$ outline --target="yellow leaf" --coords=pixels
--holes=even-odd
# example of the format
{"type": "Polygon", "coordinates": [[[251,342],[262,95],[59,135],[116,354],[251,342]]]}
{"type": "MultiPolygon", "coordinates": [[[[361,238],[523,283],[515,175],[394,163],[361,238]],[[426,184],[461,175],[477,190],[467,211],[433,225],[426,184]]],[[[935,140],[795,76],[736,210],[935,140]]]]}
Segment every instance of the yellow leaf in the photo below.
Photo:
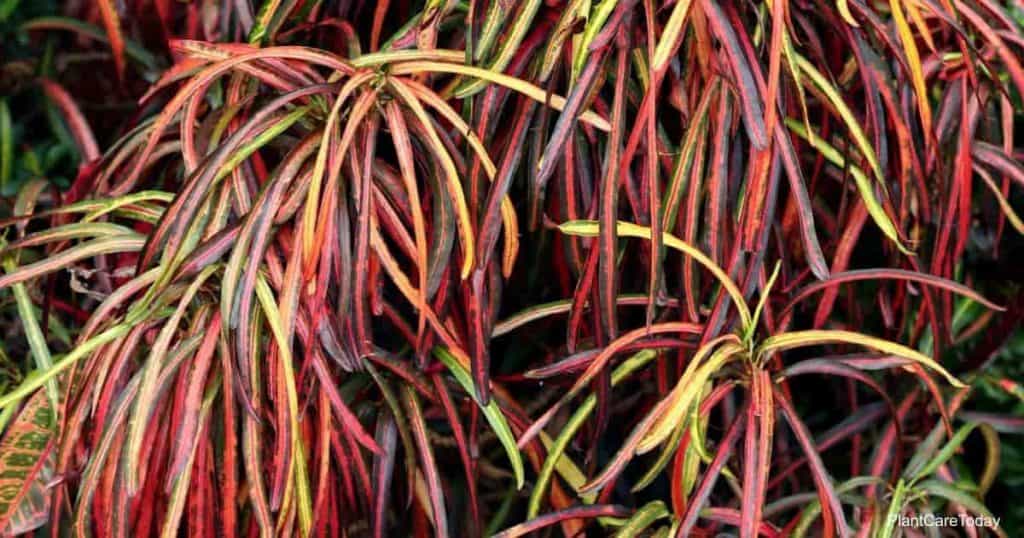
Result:
{"type": "Polygon", "coordinates": [[[923,129],[926,135],[926,139],[931,139],[932,127],[931,111],[919,52],[910,27],[900,5],[900,0],[890,0],[892,15],[905,51],[908,65],[911,71],[912,82],[917,98],[923,129]]]}
{"type": "Polygon", "coordinates": [[[859,27],[859,23],[853,18],[852,14],[849,9],[848,0],[837,0],[837,8],[842,18],[849,24],[854,27],[859,27]]]}
{"type": "Polygon", "coordinates": [[[758,354],[762,355],[788,349],[806,346],[840,343],[859,345],[896,356],[909,359],[929,368],[943,376],[953,386],[957,388],[963,388],[967,386],[931,358],[907,346],[875,337],[854,332],[838,330],[807,330],[783,333],[769,337],[761,345],[758,350],[758,354]]]}
{"type": "Polygon", "coordinates": [[[851,163],[848,167],[844,156],[816,133],[808,130],[801,124],[792,119],[787,119],[786,124],[795,133],[808,141],[828,160],[837,167],[847,169],[852,176],[867,210],[876,224],[883,233],[894,242],[900,251],[908,255],[913,255],[913,252],[906,248],[899,239],[899,234],[894,224],[884,210],[874,193],[872,185],[865,172],[851,163]]]}
{"type": "MultiPolygon", "coordinates": [[[[697,248],[666,232],[663,236],[663,244],[689,256],[709,270],[720,282],[735,304],[744,327],[750,326],[751,320],[751,315],[739,287],[735,284],[724,270],[697,248]]],[[[599,226],[598,221],[586,220],[564,222],[559,228],[564,234],[590,237],[597,237],[599,226]]],[[[650,228],[627,222],[619,221],[617,225],[617,234],[621,237],[632,237],[651,240],[651,232],[650,228]]]]}
{"type": "MultiPolygon", "coordinates": [[[[542,104],[548,105],[560,111],[564,109],[567,100],[559,95],[551,94],[540,88],[521,79],[479,67],[428,61],[412,61],[398,64],[391,68],[390,73],[396,75],[411,74],[423,72],[435,72],[467,75],[483,79],[493,83],[501,85],[527,96],[542,104]]],[[[607,132],[611,130],[610,122],[591,111],[586,111],[580,115],[579,120],[589,124],[602,131],[607,132]]]]}
{"type": "Polygon", "coordinates": [[[743,350],[736,336],[730,334],[711,340],[694,355],[683,374],[670,394],[663,401],[672,401],[662,416],[657,418],[646,435],[637,446],[636,453],[642,454],[652,449],[670,436],[673,432],[691,412],[691,408],[711,374],[743,350]],[[702,359],[709,356],[706,362],[702,359]]]}
{"type": "Polygon", "coordinates": [[[691,2],[691,0],[679,0],[675,5],[656,47],[651,67],[653,72],[661,71],[665,66],[676,49],[676,43],[683,30],[683,24],[688,13],[691,2]]]}

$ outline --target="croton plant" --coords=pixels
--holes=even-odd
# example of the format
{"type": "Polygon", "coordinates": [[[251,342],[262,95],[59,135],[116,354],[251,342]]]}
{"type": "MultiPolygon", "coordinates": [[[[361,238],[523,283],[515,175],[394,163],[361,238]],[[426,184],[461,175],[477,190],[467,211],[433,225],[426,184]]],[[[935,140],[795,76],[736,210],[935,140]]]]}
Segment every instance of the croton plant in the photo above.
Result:
{"type": "MultiPolygon", "coordinates": [[[[74,81],[52,76],[28,81],[73,146],[77,169],[69,182],[40,171],[13,183],[21,110],[4,100],[0,108],[5,198],[0,206],[4,377],[0,406],[0,523],[5,533],[55,536],[721,536],[929,536],[939,532],[938,521],[965,535],[1014,535],[1006,492],[1023,492],[999,455],[1019,452],[1024,423],[1018,330],[1024,311],[1020,266],[1024,180],[1024,6],[1017,0],[379,0],[102,0],[70,3],[18,26],[27,43],[48,39],[49,52],[98,55],[111,66],[91,75],[133,102],[115,110],[83,107],[74,81]],[[993,408],[992,390],[1017,398],[1018,407],[993,408]]],[[[29,8],[7,0],[0,18],[29,8]]]]}

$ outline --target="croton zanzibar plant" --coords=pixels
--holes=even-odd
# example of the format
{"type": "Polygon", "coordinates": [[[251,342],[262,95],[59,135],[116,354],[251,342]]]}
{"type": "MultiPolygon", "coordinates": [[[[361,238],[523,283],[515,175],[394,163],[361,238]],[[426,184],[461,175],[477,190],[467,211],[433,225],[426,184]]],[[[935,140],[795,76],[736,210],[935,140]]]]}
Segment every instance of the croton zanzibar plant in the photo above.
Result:
{"type": "MultiPolygon", "coordinates": [[[[41,175],[27,179],[3,208],[0,292],[18,324],[1,351],[24,354],[25,370],[0,395],[0,520],[6,532],[85,536],[524,536],[918,536],[934,531],[899,525],[899,516],[944,516],[981,524],[956,531],[1014,535],[989,508],[1003,444],[1018,442],[1024,420],[978,407],[976,389],[1024,313],[1019,274],[997,279],[980,267],[1012,256],[1024,227],[1018,215],[1024,181],[1020,135],[1024,81],[1024,6],[993,0],[641,0],[297,1],[154,1],[162,47],[146,50],[145,1],[99,0],[78,19],[48,17],[27,22],[24,30],[104,41],[120,78],[152,83],[102,150],[71,89],[43,80],[82,157],[78,176],[63,189],[41,175]]],[[[10,163],[10,109],[3,105],[5,155],[10,163]]],[[[1014,378],[996,384],[1022,398],[1014,378]]]]}

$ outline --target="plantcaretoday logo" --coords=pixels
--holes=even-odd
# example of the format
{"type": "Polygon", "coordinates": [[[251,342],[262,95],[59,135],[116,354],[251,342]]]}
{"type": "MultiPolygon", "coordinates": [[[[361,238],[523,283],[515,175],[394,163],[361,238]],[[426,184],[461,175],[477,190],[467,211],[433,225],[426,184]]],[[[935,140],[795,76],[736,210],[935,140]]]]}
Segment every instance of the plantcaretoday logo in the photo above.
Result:
{"type": "Polygon", "coordinates": [[[998,529],[1001,517],[978,516],[963,514],[952,516],[925,514],[909,516],[902,514],[891,516],[890,524],[894,523],[900,527],[907,528],[968,527],[998,529]]]}

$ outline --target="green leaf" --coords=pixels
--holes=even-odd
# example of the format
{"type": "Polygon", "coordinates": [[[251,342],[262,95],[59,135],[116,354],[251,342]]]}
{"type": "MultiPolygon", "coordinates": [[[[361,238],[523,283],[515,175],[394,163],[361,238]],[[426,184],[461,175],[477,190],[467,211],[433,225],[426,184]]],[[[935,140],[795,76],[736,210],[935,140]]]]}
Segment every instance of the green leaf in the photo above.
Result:
{"type": "MultiPolygon", "coordinates": [[[[547,456],[540,470],[528,503],[527,519],[534,519],[539,513],[542,500],[552,476],[553,471],[562,459],[568,459],[564,453],[572,439],[593,411],[597,402],[595,394],[590,394],[575,411],[559,432],[553,443],[546,446],[547,456]]],[[[613,371],[611,377],[611,385],[615,386],[658,356],[653,350],[644,350],[635,354],[626,360],[613,371]]],[[[584,502],[591,503],[596,498],[596,494],[582,495],[584,502]]],[[[585,479],[571,485],[578,488],[585,483],[585,479]]]]}
{"type": "MultiPolygon", "coordinates": [[[[45,371],[52,368],[53,362],[49,348],[36,316],[36,309],[24,283],[18,283],[11,286],[17,305],[18,315],[31,351],[36,367],[40,371],[45,371]]],[[[49,379],[45,385],[47,394],[52,408],[57,410],[59,397],[57,379],[49,379]]],[[[8,256],[3,263],[5,269],[9,274],[16,269],[16,264],[12,256],[8,256]]],[[[0,239],[0,246],[4,243],[0,239]]]]}
{"type": "MultiPolygon", "coordinates": [[[[495,399],[493,399],[485,406],[480,406],[483,413],[503,447],[512,465],[517,489],[521,489],[525,483],[524,468],[522,458],[511,430],[495,399]]],[[[433,354],[447,367],[464,390],[480,405],[476,399],[477,391],[473,384],[469,372],[460,364],[458,360],[442,347],[436,347],[433,354]]]]}
{"type": "Polygon", "coordinates": [[[0,99],[0,192],[5,192],[7,184],[10,180],[12,175],[14,154],[13,149],[14,145],[10,111],[6,99],[0,99]]]}
{"type": "Polygon", "coordinates": [[[933,479],[921,482],[917,485],[917,489],[942,498],[960,505],[968,511],[978,515],[993,519],[995,519],[995,517],[988,508],[972,495],[958,488],[952,484],[933,479]]]}
{"type": "MultiPolygon", "coordinates": [[[[501,49],[498,54],[488,67],[492,71],[503,72],[509,64],[516,53],[519,49],[523,39],[531,28],[536,14],[541,4],[541,0],[525,0],[521,5],[521,11],[503,40],[501,49]]],[[[478,79],[460,87],[454,95],[462,100],[482,90],[487,85],[484,80],[478,79]]]]}
{"type": "Polygon", "coordinates": [[[949,460],[964,442],[969,435],[978,425],[977,423],[968,423],[957,430],[950,440],[911,478],[912,483],[932,475],[938,468],[949,460]]]}
{"type": "Polygon", "coordinates": [[[38,371],[38,375],[26,377],[18,387],[0,397],[0,409],[19,401],[47,383],[80,359],[88,355],[98,348],[125,335],[130,327],[125,324],[119,324],[78,345],[68,354],[60,358],[49,368],[44,371],[38,371]]]}
{"type": "Polygon", "coordinates": [[[635,512],[631,518],[620,528],[616,534],[616,538],[631,538],[639,535],[657,520],[671,516],[663,501],[657,500],[648,503],[635,512]]]}
{"type": "MultiPolygon", "coordinates": [[[[860,168],[851,164],[847,167],[847,161],[840,151],[830,145],[816,133],[808,131],[802,124],[791,118],[787,118],[785,122],[795,133],[807,140],[829,161],[835,166],[848,170],[855,182],[864,204],[875,223],[884,234],[893,241],[900,251],[908,255],[913,255],[912,251],[905,247],[900,240],[898,231],[895,225],[886,213],[874,192],[873,187],[866,174],[860,168]]],[[[867,140],[857,126],[855,137],[867,145],[867,140]]],[[[869,162],[873,168],[878,166],[876,158],[870,157],[869,162]]],[[[879,167],[875,172],[881,183],[882,180],[881,171],[879,167]]],[[[873,150],[868,146],[865,152],[870,152],[873,156],[873,150]]]]}

